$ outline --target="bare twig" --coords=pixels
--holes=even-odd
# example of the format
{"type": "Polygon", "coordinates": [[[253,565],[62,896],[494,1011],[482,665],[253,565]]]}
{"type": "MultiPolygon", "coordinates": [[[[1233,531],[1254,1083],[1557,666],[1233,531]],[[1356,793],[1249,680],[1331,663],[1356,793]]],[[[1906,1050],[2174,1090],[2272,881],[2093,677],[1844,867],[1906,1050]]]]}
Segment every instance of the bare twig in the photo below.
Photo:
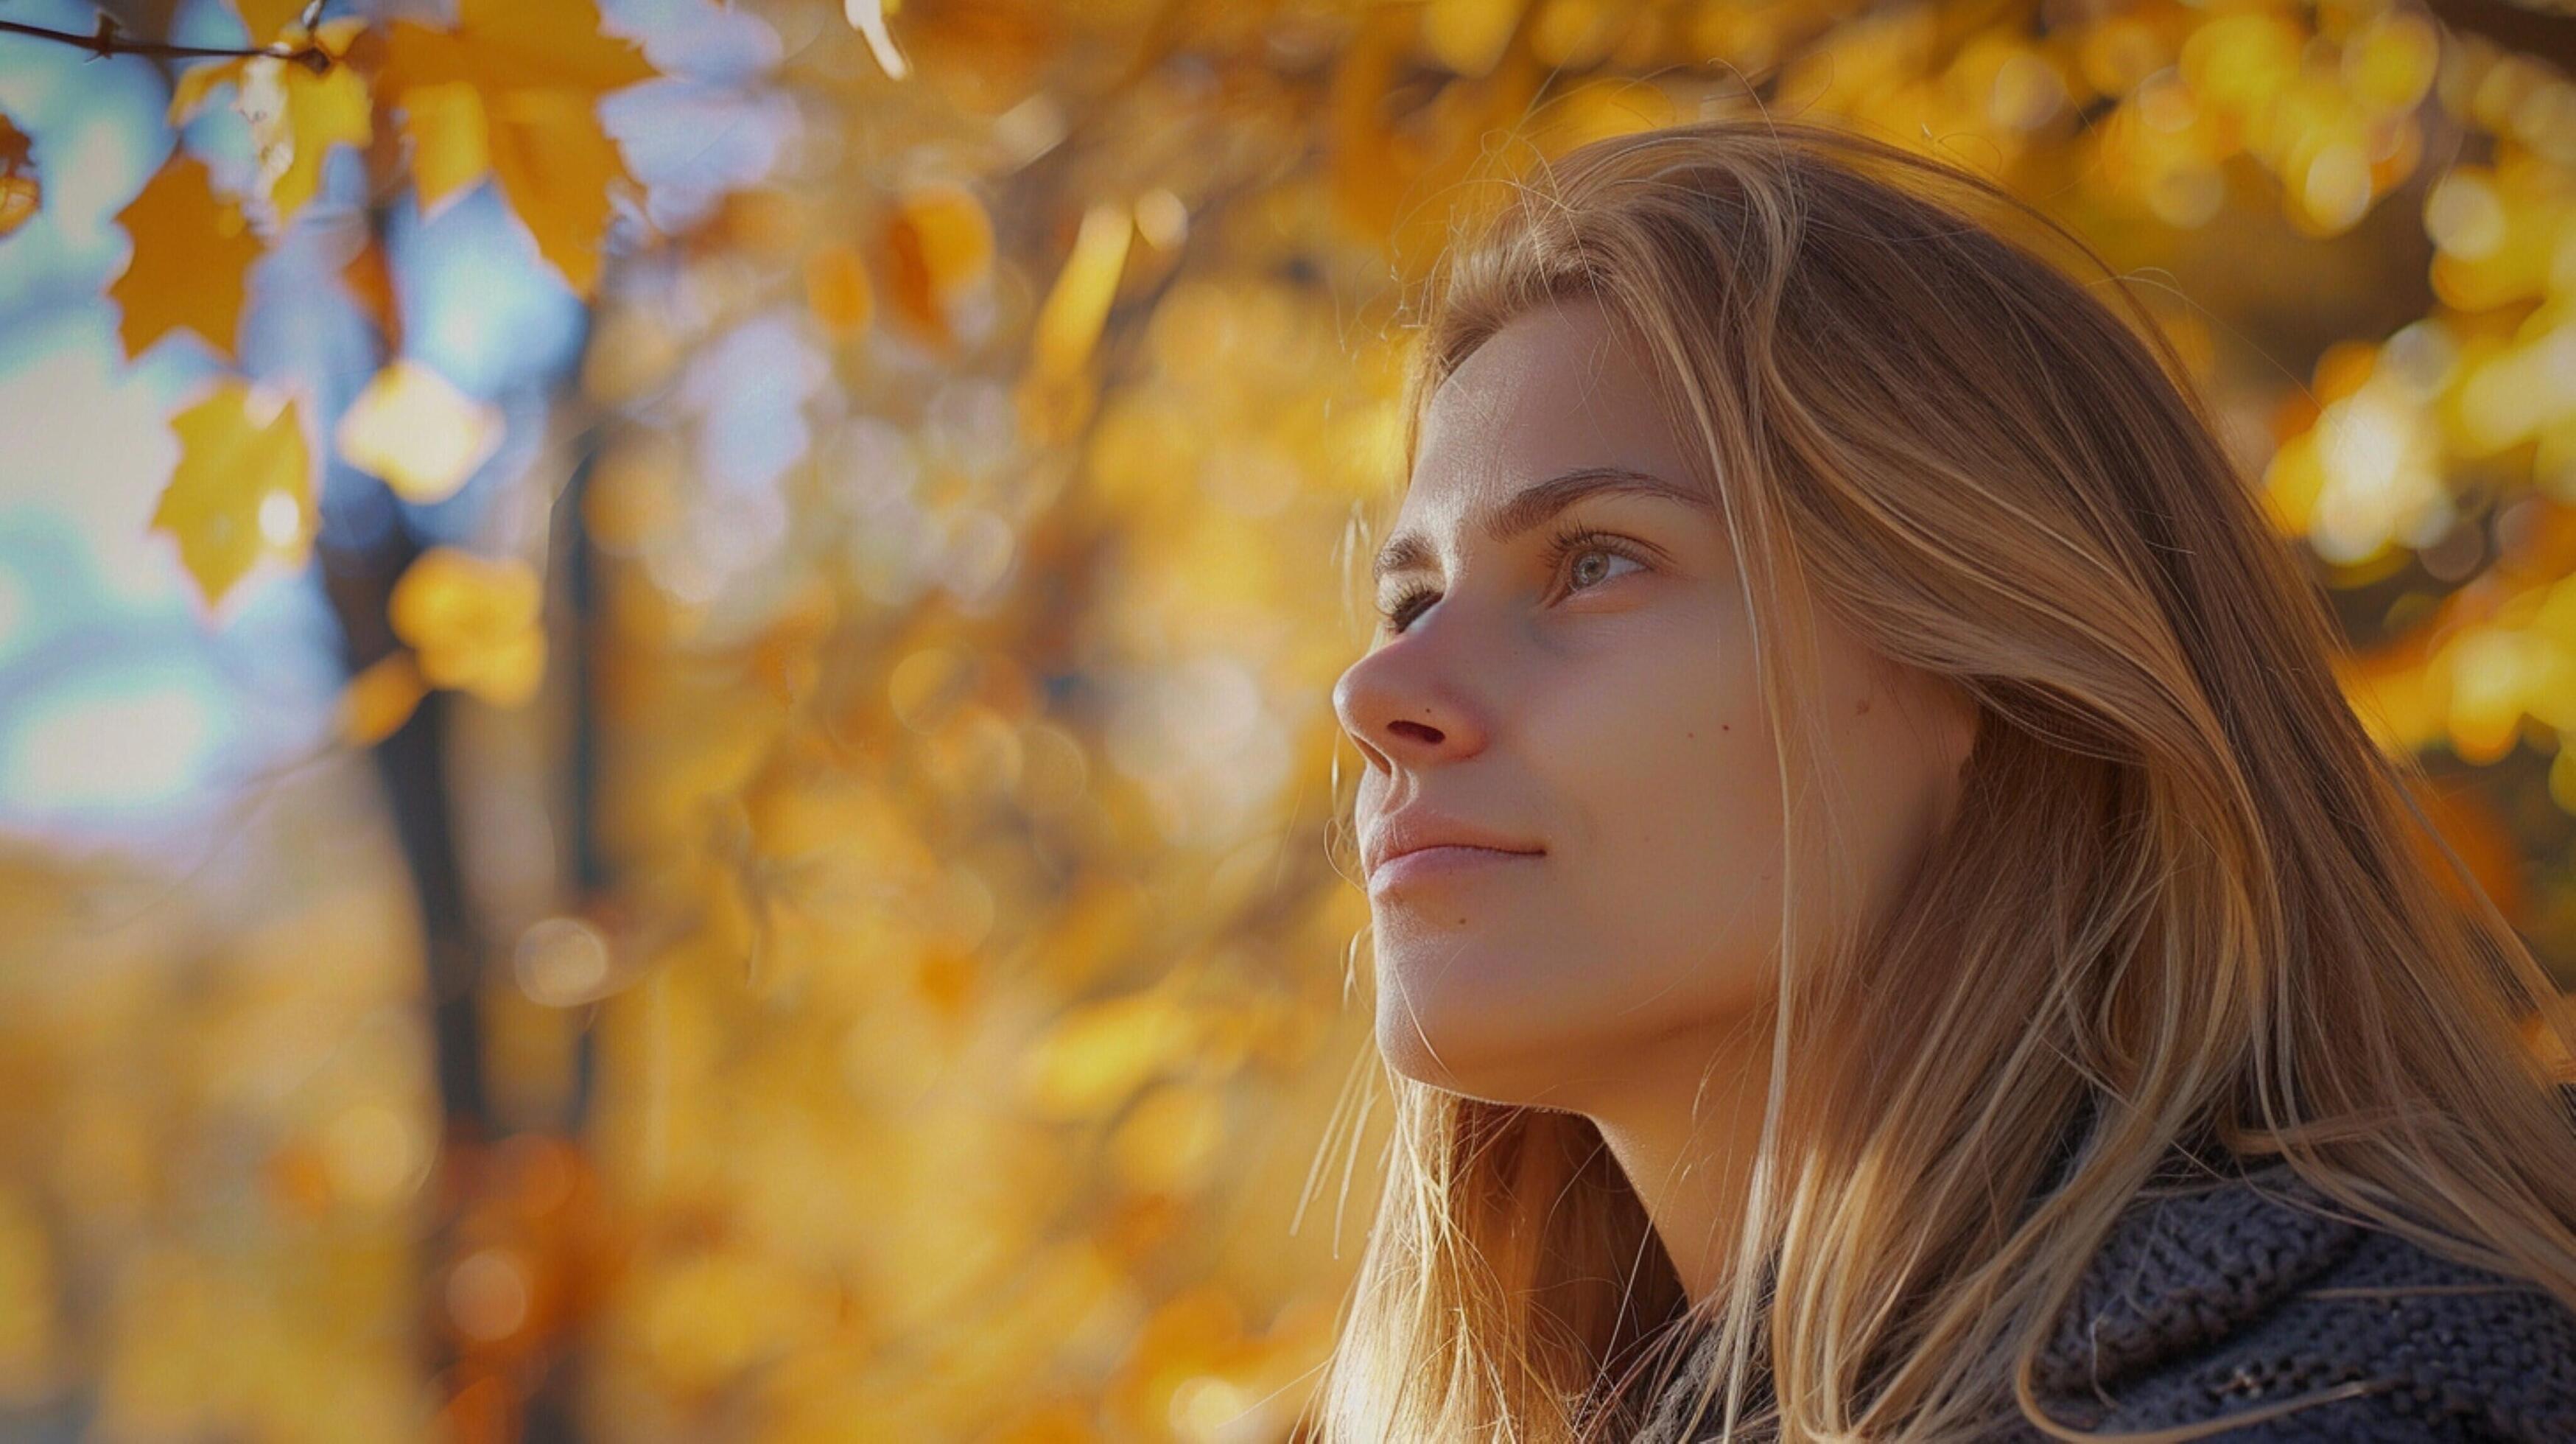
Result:
{"type": "MultiPolygon", "coordinates": [[[[280,45],[257,47],[204,47],[125,37],[112,16],[100,14],[95,31],[88,34],[59,30],[18,21],[0,20],[0,34],[14,34],[68,45],[89,51],[95,59],[122,54],[175,58],[274,58],[298,63],[318,74],[327,72],[336,60],[316,43],[297,48],[280,45]]],[[[319,4],[308,7],[308,13],[318,14],[319,4]]]]}

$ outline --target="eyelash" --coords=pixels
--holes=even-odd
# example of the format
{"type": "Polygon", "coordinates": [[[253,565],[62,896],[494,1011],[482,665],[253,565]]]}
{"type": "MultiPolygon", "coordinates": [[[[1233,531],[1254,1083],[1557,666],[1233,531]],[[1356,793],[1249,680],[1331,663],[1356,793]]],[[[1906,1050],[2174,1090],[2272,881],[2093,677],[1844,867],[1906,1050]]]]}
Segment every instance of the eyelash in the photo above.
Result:
{"type": "MultiPolygon", "coordinates": [[[[1562,525],[1550,536],[1545,555],[1547,568],[1552,576],[1572,555],[1597,549],[1645,566],[1649,564],[1628,543],[1612,534],[1571,524],[1562,525]]],[[[1431,589],[1417,584],[1399,593],[1391,602],[1380,608],[1380,617],[1393,633],[1401,634],[1419,614],[1413,610],[1417,603],[1427,602],[1437,594],[1431,589]]]]}

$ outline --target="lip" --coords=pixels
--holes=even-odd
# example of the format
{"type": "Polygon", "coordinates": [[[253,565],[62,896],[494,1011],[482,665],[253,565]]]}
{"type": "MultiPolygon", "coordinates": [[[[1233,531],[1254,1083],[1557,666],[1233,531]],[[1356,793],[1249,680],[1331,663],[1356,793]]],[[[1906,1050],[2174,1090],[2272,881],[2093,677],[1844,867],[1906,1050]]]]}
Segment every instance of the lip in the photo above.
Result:
{"type": "Polygon", "coordinates": [[[1422,882],[1490,874],[1510,864],[1535,860],[1544,854],[1460,844],[1435,844],[1404,852],[1384,860],[1369,876],[1371,891],[1385,891],[1422,882]]]}
{"type": "Polygon", "coordinates": [[[1423,871],[1504,857],[1544,855],[1545,848],[1531,844],[1527,838],[1492,829],[1417,802],[1378,818],[1364,845],[1364,870],[1372,887],[1378,885],[1379,875],[1416,852],[1453,849],[1469,855],[1462,858],[1430,858],[1414,865],[1423,871]]]}

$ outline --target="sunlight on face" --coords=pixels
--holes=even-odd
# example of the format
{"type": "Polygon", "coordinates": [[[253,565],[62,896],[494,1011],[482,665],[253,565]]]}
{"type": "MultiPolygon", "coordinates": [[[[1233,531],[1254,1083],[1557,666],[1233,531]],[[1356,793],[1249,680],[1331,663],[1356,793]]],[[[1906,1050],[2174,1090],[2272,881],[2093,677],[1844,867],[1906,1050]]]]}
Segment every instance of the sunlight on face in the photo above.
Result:
{"type": "MultiPolygon", "coordinates": [[[[1648,374],[1591,302],[1570,302],[1519,317],[1471,354],[1429,404],[1413,476],[1385,550],[1379,602],[1396,610],[1376,649],[1346,670],[1333,692],[1338,715],[1365,759],[1356,806],[1379,977],[1378,1041],[1393,1068],[1428,1083],[1494,1100],[1576,1109],[1658,1075],[1767,998],[1781,915],[1778,765],[1758,692],[1750,627],[1719,510],[1698,486],[1681,437],[1656,408],[1648,374]],[[1410,819],[1493,850],[1442,848],[1383,864],[1410,819]]],[[[1833,730],[1823,749],[1864,809],[1848,823],[1864,877],[1891,877],[1918,853],[1959,753],[1923,734],[1924,699],[1889,694],[1907,680],[1819,618],[1818,641],[1833,730]]]]}

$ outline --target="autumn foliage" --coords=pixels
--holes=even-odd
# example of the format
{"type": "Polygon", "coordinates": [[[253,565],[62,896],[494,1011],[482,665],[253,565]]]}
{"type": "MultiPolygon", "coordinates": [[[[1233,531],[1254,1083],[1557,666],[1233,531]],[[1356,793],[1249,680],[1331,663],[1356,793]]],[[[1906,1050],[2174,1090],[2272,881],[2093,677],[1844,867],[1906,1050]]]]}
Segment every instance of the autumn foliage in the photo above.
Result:
{"type": "Polygon", "coordinates": [[[1343,873],[1329,686],[1368,634],[1343,564],[1394,485],[1402,297],[1484,184],[1593,136],[1754,106],[1844,120],[1999,175],[2093,239],[2163,318],[2281,532],[2310,558],[2354,642],[2346,686],[2383,742],[2437,768],[2439,824],[2545,956],[2576,964],[2566,818],[2576,801],[2576,380],[2576,89],[2514,5],[2133,6],[1440,0],[1417,4],[714,0],[219,1],[96,12],[1,11],[0,286],[79,187],[65,74],[148,67],[152,162],[101,216],[125,241],[93,300],[126,374],[176,377],[166,470],[76,479],[131,488],[210,648],[266,597],[312,592],[334,683],[225,809],[197,871],[92,855],[30,827],[0,866],[17,937],[1,975],[0,1418],[92,1419],[103,1437],[1289,1439],[1356,1251],[1376,1128],[1356,945],[1367,909],[1343,873]],[[350,322],[357,351],[287,345],[316,306],[350,322]]]}

